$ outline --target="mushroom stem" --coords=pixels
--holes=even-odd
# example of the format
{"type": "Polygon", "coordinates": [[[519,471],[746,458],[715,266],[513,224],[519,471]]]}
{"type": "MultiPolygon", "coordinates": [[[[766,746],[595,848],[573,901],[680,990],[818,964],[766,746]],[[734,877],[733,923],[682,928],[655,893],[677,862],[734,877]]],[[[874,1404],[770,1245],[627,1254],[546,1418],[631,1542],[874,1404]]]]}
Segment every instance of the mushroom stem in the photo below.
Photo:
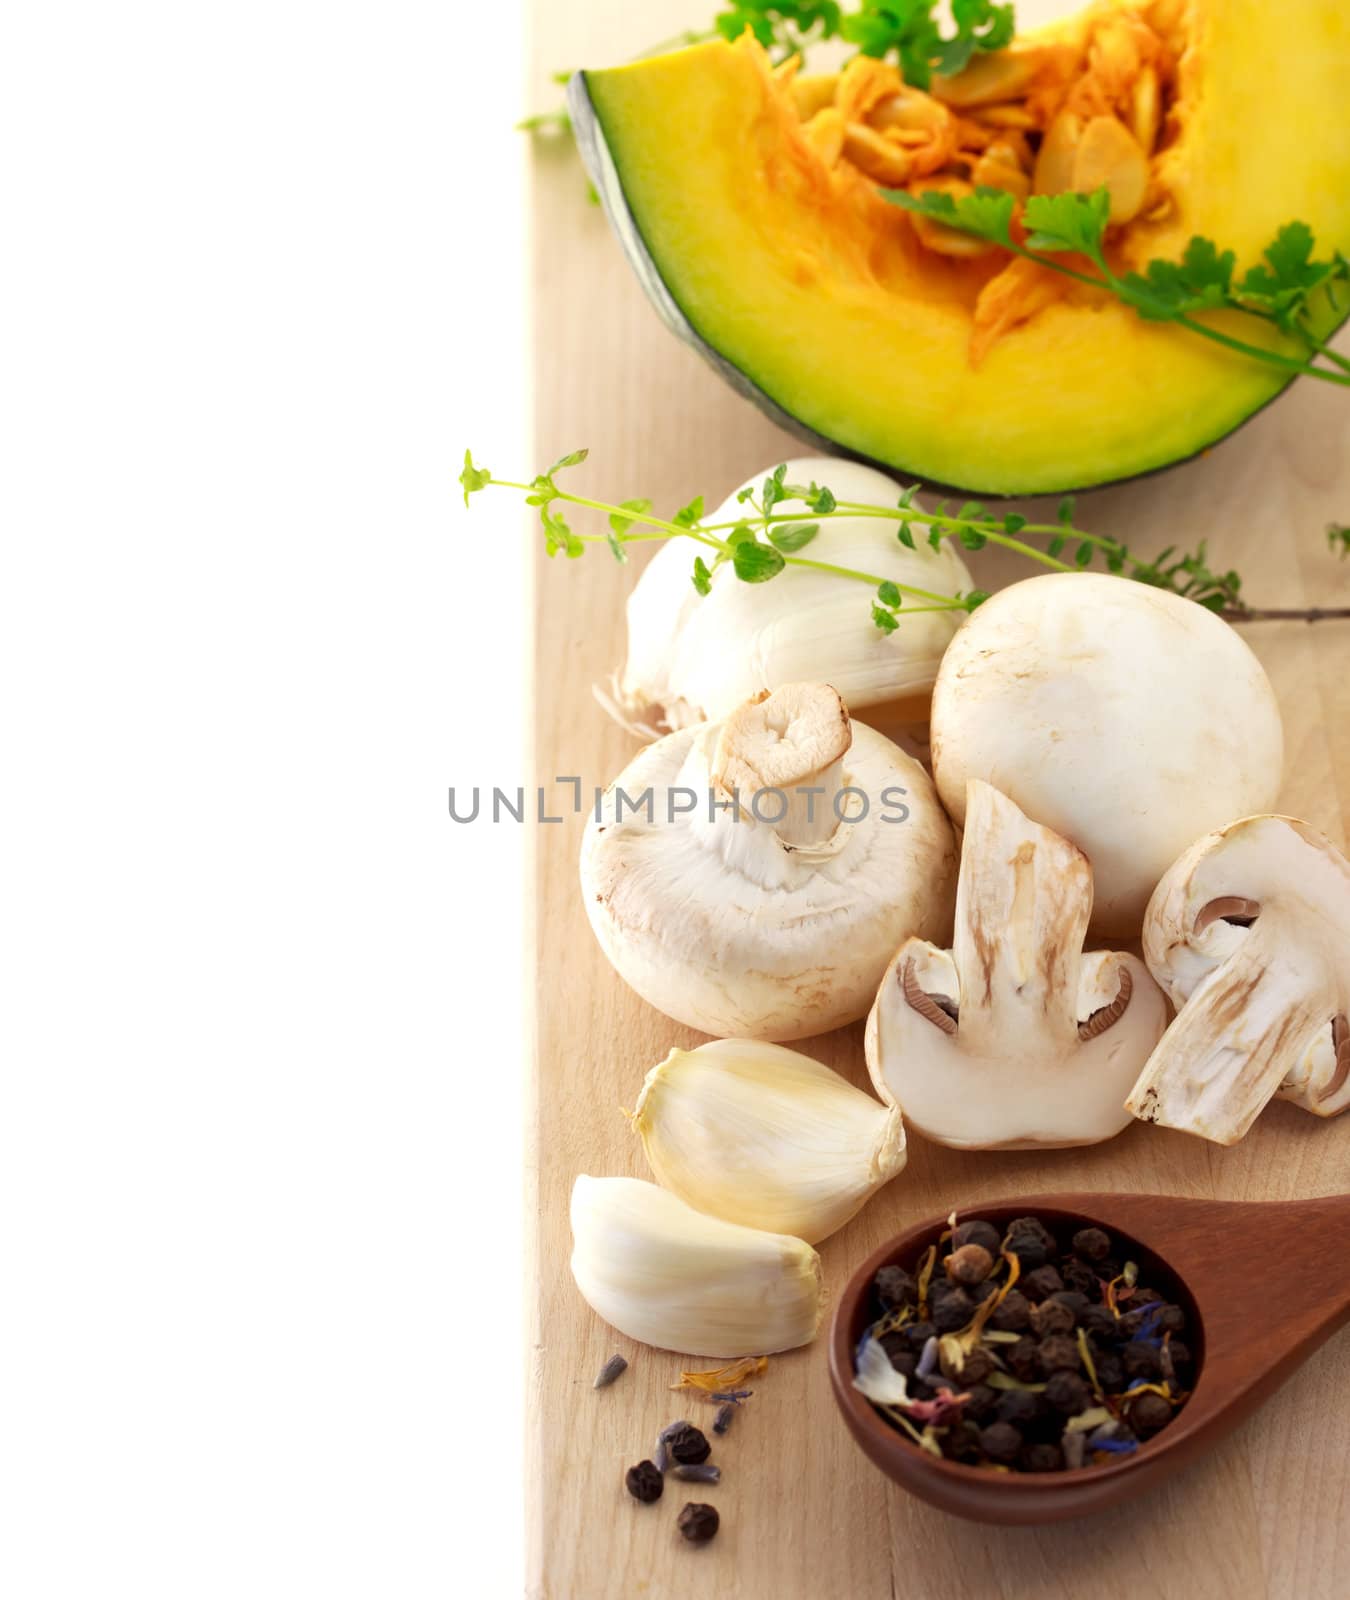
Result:
{"type": "Polygon", "coordinates": [[[842,819],[840,797],[845,786],[843,760],[852,742],[848,713],[837,691],[825,684],[788,684],[743,705],[726,718],[718,738],[711,769],[714,786],[738,804],[738,819],[770,827],[787,844],[806,846],[823,843],[833,835],[842,819]]]}

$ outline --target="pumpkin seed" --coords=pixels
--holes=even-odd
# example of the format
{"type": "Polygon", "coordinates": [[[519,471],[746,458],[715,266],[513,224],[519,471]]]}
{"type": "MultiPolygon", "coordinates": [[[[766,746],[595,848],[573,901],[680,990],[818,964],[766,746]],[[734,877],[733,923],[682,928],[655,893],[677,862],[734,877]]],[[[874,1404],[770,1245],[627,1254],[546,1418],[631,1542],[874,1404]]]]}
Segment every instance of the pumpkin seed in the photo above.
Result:
{"type": "Polygon", "coordinates": [[[1098,116],[1088,122],[1079,141],[1074,161],[1072,189],[1088,194],[1105,185],[1110,193],[1109,221],[1116,225],[1132,220],[1142,208],[1148,191],[1149,174],[1147,157],[1137,140],[1114,116],[1098,116]]]}
{"type": "Polygon", "coordinates": [[[1036,193],[1054,194],[1068,191],[1074,187],[1074,170],[1078,147],[1083,133],[1083,120],[1072,111],[1065,110],[1060,112],[1050,124],[1038,152],[1033,175],[1033,186],[1036,193]]]}
{"type": "Polygon", "coordinates": [[[986,105],[1011,99],[1026,92],[1043,64],[1045,57],[1040,47],[1010,49],[979,55],[960,72],[946,78],[936,77],[933,81],[932,95],[947,104],[963,108],[986,105]]]}
{"type": "Polygon", "coordinates": [[[905,185],[913,174],[913,156],[895,141],[889,140],[866,124],[850,122],[844,130],[842,149],[843,156],[867,176],[877,182],[893,186],[905,185]]]}
{"type": "Polygon", "coordinates": [[[1133,87],[1131,109],[1131,130],[1146,155],[1152,153],[1156,142],[1160,118],[1160,103],[1158,74],[1154,67],[1150,66],[1143,69],[1133,87]]]}

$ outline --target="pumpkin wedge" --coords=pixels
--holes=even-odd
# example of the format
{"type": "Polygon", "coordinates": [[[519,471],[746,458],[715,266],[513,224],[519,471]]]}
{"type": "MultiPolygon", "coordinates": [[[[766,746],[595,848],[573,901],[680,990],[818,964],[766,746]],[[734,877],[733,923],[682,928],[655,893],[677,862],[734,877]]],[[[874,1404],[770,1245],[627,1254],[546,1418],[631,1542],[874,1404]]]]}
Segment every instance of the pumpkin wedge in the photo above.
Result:
{"type": "MultiPolygon", "coordinates": [[[[1325,0],[1102,0],[1074,18],[1022,37],[923,93],[904,84],[893,66],[858,56],[831,77],[801,77],[795,61],[775,67],[752,38],[710,42],[612,70],[577,73],[568,92],[579,145],[614,228],[657,309],[736,389],[811,444],[937,484],[985,494],[1038,494],[1100,485],[1174,464],[1219,441],[1281,391],[1285,372],[1164,323],[1145,322],[1121,302],[890,204],[883,189],[1002,187],[1017,196],[1108,187],[1111,199],[1110,260],[1120,270],[1180,257],[1194,234],[1235,252],[1239,271],[1255,264],[1281,224],[1299,218],[1312,227],[1320,256],[1350,249],[1350,119],[1343,100],[1350,73],[1350,5],[1325,0]]],[[[1227,311],[1206,314],[1215,327],[1280,348],[1276,328],[1227,311]]],[[[1350,308],[1326,296],[1314,302],[1314,328],[1325,336],[1350,308]]]]}

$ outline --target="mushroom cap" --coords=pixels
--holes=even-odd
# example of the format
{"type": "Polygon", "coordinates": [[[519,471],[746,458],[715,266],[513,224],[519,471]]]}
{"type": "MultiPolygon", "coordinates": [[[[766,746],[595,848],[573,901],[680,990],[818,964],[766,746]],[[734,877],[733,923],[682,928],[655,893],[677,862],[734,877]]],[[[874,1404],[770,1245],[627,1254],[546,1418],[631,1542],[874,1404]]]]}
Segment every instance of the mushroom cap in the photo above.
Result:
{"type": "Polygon", "coordinates": [[[1242,1137],[1271,1097],[1287,1098],[1322,1116],[1336,1115],[1350,1105],[1350,864],[1322,834],[1298,819],[1265,814],[1236,820],[1196,841],[1162,877],[1149,903],[1144,924],[1144,952],[1151,971],[1178,1007],[1177,1018],[1153,1052],[1129,1098],[1134,1115],[1228,1145],[1242,1137]]]}
{"type": "Polygon", "coordinates": [[[899,1106],[909,1124],[936,1142],[963,1148],[1020,1148],[1093,1143],[1112,1136],[1130,1122],[1123,1100],[1167,1024],[1167,1002],[1141,961],[1122,951],[1082,953],[1092,899],[1092,871],[1083,853],[1056,833],[1031,821],[1011,801],[983,782],[970,781],[952,948],[947,952],[914,937],[905,941],[886,972],[868,1021],[864,1045],[874,1084],[883,1098],[899,1106]]]}
{"type": "Polygon", "coordinates": [[[910,932],[944,938],[949,923],[956,854],[953,833],[924,768],[864,724],[843,722],[853,741],[841,751],[837,731],[843,704],[827,685],[810,686],[811,709],[794,685],[769,696],[753,714],[677,731],[642,749],[610,788],[584,831],[580,880],[591,926],[615,970],[648,1002],[679,1021],[713,1035],[785,1041],[821,1033],[863,1016],[895,944],[910,932]],[[817,785],[815,839],[799,813],[774,826],[777,801],[771,794],[752,815],[758,797],[744,786],[758,773],[769,777],[765,790],[817,785]],[[740,807],[713,777],[740,777],[740,807]],[[783,723],[777,742],[765,733],[776,719],[783,723]],[[632,802],[649,794],[651,803],[634,812],[632,802]],[[836,823],[836,802],[849,820],[836,823]],[[777,718],[778,706],[797,713],[777,718]]]}
{"type": "MultiPolygon", "coordinates": [[[[726,566],[714,573],[710,593],[700,597],[690,582],[692,551],[684,539],[665,543],[644,570],[628,601],[628,655],[617,689],[615,710],[629,726],[646,719],[656,728],[679,728],[723,717],[751,695],[792,682],[826,677],[854,710],[929,691],[962,612],[915,612],[895,633],[884,634],[870,621],[866,591],[827,573],[791,566],[766,584],[744,583],[726,566]]],[[[897,543],[895,522],[877,518],[836,516],[823,521],[805,556],[873,573],[897,583],[953,595],[973,588],[970,572],[948,541],[934,553],[921,538],[913,551],[897,543]]],[[[839,499],[894,507],[901,491],[892,479],[874,469],[836,458],[804,457],[787,462],[788,483],[826,483],[839,499]]],[[[732,494],[707,520],[720,523],[746,517],[749,508],[732,494]]],[[[799,512],[804,522],[813,517],[804,501],[780,501],[775,513],[799,512]]],[[[764,473],[740,487],[759,489],[764,473]]]]}
{"type": "Polygon", "coordinates": [[[1191,840],[1234,816],[1269,809],[1282,781],[1283,733],[1273,690],[1258,660],[1233,628],[1193,601],[1115,576],[1077,573],[1034,577],[997,593],[970,616],[945,655],[933,695],[932,744],[936,786],[955,822],[963,820],[967,780],[978,777],[995,786],[1026,812],[1076,844],[1091,860],[1095,891],[1092,927],[1105,935],[1136,935],[1153,886],[1191,840]]]}

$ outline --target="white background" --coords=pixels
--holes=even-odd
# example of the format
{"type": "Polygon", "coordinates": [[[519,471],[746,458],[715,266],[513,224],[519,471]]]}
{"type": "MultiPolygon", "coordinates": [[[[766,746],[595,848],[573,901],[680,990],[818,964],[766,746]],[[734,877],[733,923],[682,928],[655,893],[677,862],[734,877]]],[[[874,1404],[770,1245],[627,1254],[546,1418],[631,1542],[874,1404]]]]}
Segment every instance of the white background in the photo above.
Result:
{"type": "Polygon", "coordinates": [[[522,43],[514,4],[133,3],[6,6],[0,28],[0,762],[0,1507],[0,1591],[7,1596],[494,1596],[520,1593],[521,841],[512,828],[452,829],[445,810],[449,783],[520,782],[526,606],[519,519],[456,515],[454,478],[466,442],[501,469],[528,465],[519,109],[522,43]]]}

